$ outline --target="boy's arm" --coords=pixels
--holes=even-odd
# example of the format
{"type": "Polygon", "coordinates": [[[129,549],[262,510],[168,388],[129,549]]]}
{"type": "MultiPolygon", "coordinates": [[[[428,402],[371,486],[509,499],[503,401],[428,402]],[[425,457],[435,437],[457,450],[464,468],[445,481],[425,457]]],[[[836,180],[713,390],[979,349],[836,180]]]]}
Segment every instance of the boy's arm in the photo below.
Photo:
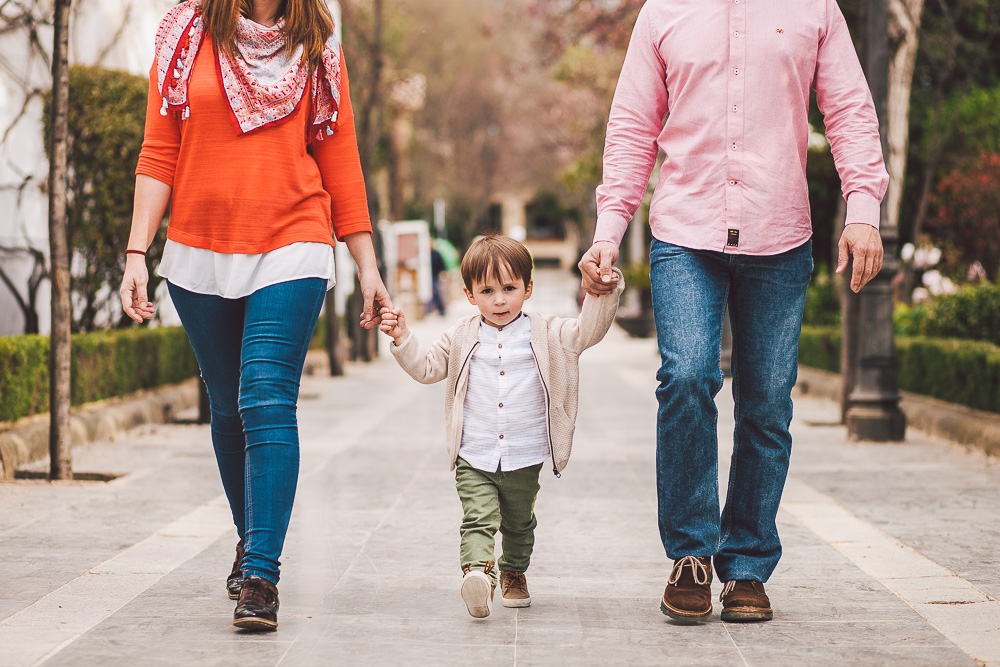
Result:
{"type": "Polygon", "coordinates": [[[410,329],[399,343],[394,342],[390,345],[390,349],[395,359],[400,365],[413,379],[425,384],[432,384],[448,377],[448,363],[452,344],[459,325],[457,324],[447,331],[436,341],[427,348],[422,347],[410,329]]]}
{"type": "Polygon", "coordinates": [[[585,297],[579,316],[575,318],[558,319],[553,325],[557,328],[559,339],[563,346],[579,353],[601,341],[614,321],[621,294],[625,287],[625,282],[621,272],[616,266],[611,269],[618,279],[611,294],[596,296],[588,293],[585,297]]]}

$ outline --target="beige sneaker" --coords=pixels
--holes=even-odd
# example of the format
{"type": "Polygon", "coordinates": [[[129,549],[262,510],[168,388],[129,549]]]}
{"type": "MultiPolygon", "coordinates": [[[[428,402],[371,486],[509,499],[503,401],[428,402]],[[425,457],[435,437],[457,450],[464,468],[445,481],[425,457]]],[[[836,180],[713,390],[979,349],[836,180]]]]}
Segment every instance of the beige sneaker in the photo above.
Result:
{"type": "Polygon", "coordinates": [[[491,579],[485,572],[478,570],[470,570],[464,575],[461,587],[461,594],[471,616],[478,618],[486,618],[491,612],[494,593],[494,587],[491,579]]]}
{"type": "Polygon", "coordinates": [[[525,573],[500,571],[499,576],[499,583],[501,590],[501,598],[503,606],[516,608],[530,606],[531,600],[527,587],[525,573]]]}

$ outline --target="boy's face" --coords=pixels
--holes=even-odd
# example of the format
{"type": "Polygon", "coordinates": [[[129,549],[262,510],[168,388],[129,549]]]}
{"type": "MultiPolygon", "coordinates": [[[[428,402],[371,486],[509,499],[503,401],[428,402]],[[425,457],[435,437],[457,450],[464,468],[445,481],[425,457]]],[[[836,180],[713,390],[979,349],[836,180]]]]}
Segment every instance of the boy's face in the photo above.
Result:
{"type": "Polygon", "coordinates": [[[467,288],[463,288],[470,303],[477,306],[485,321],[490,325],[496,327],[503,327],[512,322],[520,314],[524,300],[530,298],[533,281],[529,281],[526,287],[521,278],[514,278],[506,266],[500,265],[499,277],[487,277],[484,282],[474,282],[472,292],[467,288]]]}

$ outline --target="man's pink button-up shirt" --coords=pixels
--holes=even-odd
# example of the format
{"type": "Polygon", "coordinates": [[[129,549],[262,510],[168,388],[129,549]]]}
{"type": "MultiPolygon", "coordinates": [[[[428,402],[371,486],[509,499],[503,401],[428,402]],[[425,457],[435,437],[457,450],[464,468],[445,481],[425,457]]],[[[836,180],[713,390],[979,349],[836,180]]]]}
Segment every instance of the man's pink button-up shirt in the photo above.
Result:
{"type": "Polygon", "coordinates": [[[815,89],[847,203],[847,222],[879,225],[879,205],[888,185],[873,101],[842,14],[835,0],[648,0],[638,16],[617,87],[607,129],[603,184],[597,189],[598,215],[595,240],[620,243],[627,225],[641,202],[659,149],[666,153],[650,207],[650,225],[655,238],[683,247],[757,255],[778,254],[803,244],[812,234],[806,174],[810,88],[815,89]]]}

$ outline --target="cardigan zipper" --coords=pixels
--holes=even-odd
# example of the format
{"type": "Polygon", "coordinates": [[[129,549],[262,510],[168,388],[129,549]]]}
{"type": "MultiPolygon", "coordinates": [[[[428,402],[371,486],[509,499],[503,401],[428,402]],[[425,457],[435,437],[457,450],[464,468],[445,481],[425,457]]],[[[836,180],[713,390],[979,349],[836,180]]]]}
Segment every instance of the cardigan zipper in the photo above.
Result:
{"type": "Polygon", "coordinates": [[[561,474],[558,470],[556,466],[554,454],[554,447],[551,434],[551,423],[550,396],[548,388],[544,378],[542,375],[538,359],[533,345],[529,340],[529,345],[536,365],[536,369],[545,394],[546,406],[546,414],[547,436],[550,452],[553,464],[553,473],[557,478],[561,478],[561,474]]]}
{"type": "Polygon", "coordinates": [[[470,350],[463,361],[462,365],[456,378],[456,383],[454,389],[454,396],[457,397],[458,389],[463,371],[475,351],[480,346],[480,341],[477,340],[470,350]]]}

